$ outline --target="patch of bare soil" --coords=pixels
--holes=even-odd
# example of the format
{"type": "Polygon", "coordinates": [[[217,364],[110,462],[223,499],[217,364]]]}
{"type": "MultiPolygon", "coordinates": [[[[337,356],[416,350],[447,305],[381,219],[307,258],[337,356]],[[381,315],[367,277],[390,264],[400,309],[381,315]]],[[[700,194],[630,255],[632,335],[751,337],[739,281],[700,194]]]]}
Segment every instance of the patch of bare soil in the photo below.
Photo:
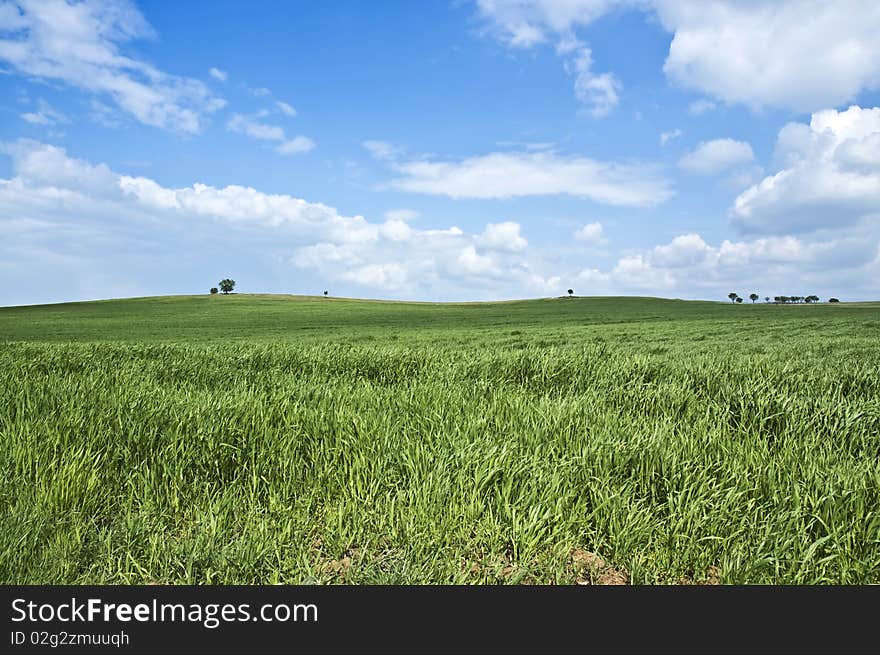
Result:
{"type": "Polygon", "coordinates": [[[577,548],[571,550],[570,555],[571,567],[576,575],[577,585],[625,585],[629,583],[629,577],[627,571],[609,565],[602,557],[595,553],[581,549],[577,548]]]}

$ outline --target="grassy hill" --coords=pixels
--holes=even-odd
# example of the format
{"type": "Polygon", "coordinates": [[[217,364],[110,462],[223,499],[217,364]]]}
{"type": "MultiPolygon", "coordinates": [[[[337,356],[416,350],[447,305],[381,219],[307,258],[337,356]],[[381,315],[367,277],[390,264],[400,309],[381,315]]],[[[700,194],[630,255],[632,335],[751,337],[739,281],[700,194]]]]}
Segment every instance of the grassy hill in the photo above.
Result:
{"type": "Polygon", "coordinates": [[[298,296],[234,294],[227,296],[172,296],[0,308],[0,341],[86,341],[199,342],[222,341],[318,343],[323,341],[432,343],[438,341],[479,342],[504,340],[515,329],[527,338],[569,340],[587,336],[620,334],[620,323],[639,330],[649,323],[651,338],[659,336],[665,328],[655,324],[674,322],[676,334],[686,325],[700,336],[735,337],[737,332],[753,330],[807,332],[818,328],[861,332],[863,328],[880,327],[880,304],[799,306],[753,305],[631,297],[556,298],[486,303],[413,303],[298,296]]]}
{"type": "Polygon", "coordinates": [[[880,583],[880,305],[756,306],[639,298],[561,298],[498,303],[432,304],[273,296],[147,298],[0,309],[0,583],[609,583],[880,583]]]}

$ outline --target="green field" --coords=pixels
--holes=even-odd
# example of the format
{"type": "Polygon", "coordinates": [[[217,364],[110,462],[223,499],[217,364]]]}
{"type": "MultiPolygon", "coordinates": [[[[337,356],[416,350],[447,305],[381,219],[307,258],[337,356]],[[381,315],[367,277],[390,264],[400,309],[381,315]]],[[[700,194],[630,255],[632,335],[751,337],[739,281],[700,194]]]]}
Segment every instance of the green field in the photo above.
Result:
{"type": "Polygon", "coordinates": [[[498,303],[424,304],[278,296],[236,295],[150,298],[0,309],[0,583],[610,583],[880,583],[880,304],[786,306],[674,301],[648,298],[564,298],[498,303]]]}

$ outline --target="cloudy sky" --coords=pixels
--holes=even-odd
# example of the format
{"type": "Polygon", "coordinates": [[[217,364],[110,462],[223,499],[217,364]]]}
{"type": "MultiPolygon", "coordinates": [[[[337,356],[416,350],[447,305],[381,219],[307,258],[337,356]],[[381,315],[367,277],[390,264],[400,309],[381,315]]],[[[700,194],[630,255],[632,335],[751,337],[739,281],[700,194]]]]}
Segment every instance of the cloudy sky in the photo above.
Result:
{"type": "Polygon", "coordinates": [[[0,0],[0,305],[206,291],[224,276],[238,280],[237,290],[425,300],[485,300],[559,295],[572,287],[580,295],[629,294],[724,300],[728,292],[875,299],[880,295],[880,3],[872,0],[456,0],[432,2],[130,2],[126,0],[0,0]]]}

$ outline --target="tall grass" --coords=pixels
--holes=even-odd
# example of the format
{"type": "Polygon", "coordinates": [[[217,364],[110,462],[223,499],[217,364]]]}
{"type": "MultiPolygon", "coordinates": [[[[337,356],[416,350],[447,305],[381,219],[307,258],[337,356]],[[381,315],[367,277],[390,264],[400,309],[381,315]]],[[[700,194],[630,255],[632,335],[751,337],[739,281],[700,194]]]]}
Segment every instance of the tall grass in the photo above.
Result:
{"type": "Polygon", "coordinates": [[[745,348],[730,348],[710,323],[686,330],[672,324],[619,326],[612,332],[482,332],[469,343],[386,339],[379,343],[77,343],[8,342],[0,354],[0,577],[4,583],[276,583],[342,582],[359,583],[573,582],[585,576],[572,561],[573,550],[593,552],[633,584],[720,581],[727,583],[880,583],[880,362],[871,333],[847,334],[830,323],[825,341],[816,342],[814,330],[774,337],[770,323],[745,348]]]}

